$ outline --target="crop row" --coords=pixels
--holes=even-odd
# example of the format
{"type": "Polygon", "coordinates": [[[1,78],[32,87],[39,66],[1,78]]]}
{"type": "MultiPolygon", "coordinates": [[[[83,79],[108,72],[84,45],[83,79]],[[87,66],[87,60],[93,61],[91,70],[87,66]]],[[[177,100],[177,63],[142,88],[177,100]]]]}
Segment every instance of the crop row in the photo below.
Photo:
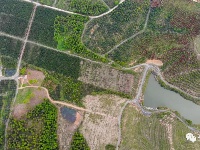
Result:
{"type": "Polygon", "coordinates": [[[100,18],[94,19],[87,25],[86,31],[84,35],[83,41],[87,47],[95,52],[101,53],[105,53],[111,49],[122,41],[138,32],[143,29],[145,21],[149,6],[149,1],[145,0],[145,1],[136,2],[135,0],[126,0],[125,2],[121,4],[113,11],[109,14],[100,18]]]}
{"type": "Polygon", "coordinates": [[[33,5],[30,3],[20,1],[12,0],[5,0],[7,1],[1,0],[0,3],[0,23],[1,21],[0,31],[8,33],[14,35],[22,37],[24,36],[26,28],[27,28],[29,19],[31,15],[33,9],[33,5]]]}

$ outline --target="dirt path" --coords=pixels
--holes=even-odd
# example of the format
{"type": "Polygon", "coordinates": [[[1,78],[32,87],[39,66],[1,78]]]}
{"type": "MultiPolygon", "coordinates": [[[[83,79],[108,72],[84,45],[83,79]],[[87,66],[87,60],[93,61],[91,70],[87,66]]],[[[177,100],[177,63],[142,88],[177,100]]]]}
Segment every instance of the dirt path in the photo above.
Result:
{"type": "Polygon", "coordinates": [[[94,111],[90,110],[80,107],[74,105],[69,103],[58,101],[53,100],[50,96],[48,91],[49,90],[44,87],[36,86],[28,86],[24,87],[17,88],[19,89],[32,88],[40,88],[44,89],[47,95],[47,97],[50,101],[50,102],[54,104],[58,104],[66,106],[74,109],[86,112],[99,115],[104,116],[105,116],[107,115],[102,113],[96,112],[92,112],[94,111]]]}

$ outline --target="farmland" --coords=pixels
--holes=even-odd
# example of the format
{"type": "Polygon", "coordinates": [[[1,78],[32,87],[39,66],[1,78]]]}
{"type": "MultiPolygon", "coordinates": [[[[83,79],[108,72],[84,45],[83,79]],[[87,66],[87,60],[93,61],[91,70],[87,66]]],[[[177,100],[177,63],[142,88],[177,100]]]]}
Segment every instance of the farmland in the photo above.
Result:
{"type": "Polygon", "coordinates": [[[19,119],[21,120],[12,117],[9,123],[8,136],[8,149],[57,149],[58,147],[56,131],[57,129],[57,110],[55,106],[46,100],[44,102],[36,106],[33,110],[29,111],[26,117],[19,119]]]}
{"type": "Polygon", "coordinates": [[[0,36],[0,46],[1,44],[0,51],[0,55],[4,56],[8,56],[16,60],[18,59],[20,53],[21,45],[22,47],[22,42],[20,41],[5,37],[0,36]]]}
{"type": "Polygon", "coordinates": [[[58,0],[58,2],[54,5],[58,8],[62,8],[61,9],[67,10],[78,13],[85,15],[90,15],[92,16],[99,15],[107,11],[108,9],[104,3],[100,0],[83,0],[85,1],[81,0],[58,0]]]}
{"type": "Polygon", "coordinates": [[[80,59],[76,57],[70,56],[69,55],[58,52],[42,47],[37,46],[32,44],[28,44],[25,51],[23,58],[23,61],[27,63],[35,66],[41,68],[45,69],[45,70],[54,72],[59,73],[64,75],[69,76],[76,79],[79,75],[80,65],[80,59]]]}
{"type": "Polygon", "coordinates": [[[83,41],[86,46],[93,51],[102,54],[107,52],[122,41],[138,32],[143,29],[145,21],[149,6],[149,1],[140,1],[140,2],[132,0],[126,0],[124,3],[120,4],[118,8],[113,11],[109,14],[100,18],[94,19],[88,24],[84,35],[83,41]]]}
{"type": "Polygon", "coordinates": [[[11,104],[12,104],[12,101],[15,95],[16,86],[16,82],[11,80],[3,80],[5,81],[0,81],[0,108],[1,112],[0,115],[1,119],[0,124],[0,149],[3,149],[4,143],[4,142],[5,136],[4,138],[5,130],[6,125],[5,127],[5,125],[9,116],[11,104]]]}
{"type": "Polygon", "coordinates": [[[29,3],[14,0],[10,0],[4,1],[5,0],[0,0],[0,23],[1,21],[0,31],[3,32],[21,37],[23,37],[25,33],[25,31],[28,25],[29,18],[31,14],[33,7],[33,5],[29,3]]]}
{"type": "Polygon", "coordinates": [[[39,3],[44,4],[55,7],[65,10],[74,12],[79,13],[85,15],[99,15],[103,13],[108,10],[108,9],[104,3],[100,0],[68,0],[56,0],[58,1],[50,0],[33,0],[37,2],[38,1],[39,3]]]}

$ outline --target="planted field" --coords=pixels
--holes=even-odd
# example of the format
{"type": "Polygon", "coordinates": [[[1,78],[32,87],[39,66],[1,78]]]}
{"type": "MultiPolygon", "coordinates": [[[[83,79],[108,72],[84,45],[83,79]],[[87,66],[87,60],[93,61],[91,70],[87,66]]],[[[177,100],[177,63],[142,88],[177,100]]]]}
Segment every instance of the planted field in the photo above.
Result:
{"type": "Polygon", "coordinates": [[[30,3],[20,1],[12,0],[0,0],[0,20],[1,24],[0,29],[1,32],[5,32],[9,34],[14,35],[21,37],[22,37],[25,35],[26,27],[27,29],[29,19],[31,15],[31,13],[33,9],[33,5],[30,3]]]}
{"type": "Polygon", "coordinates": [[[86,31],[84,35],[83,41],[88,48],[95,52],[100,53],[105,53],[112,49],[113,47],[121,42],[127,38],[133,35],[143,29],[145,21],[149,7],[149,1],[146,0],[144,1],[126,0],[124,3],[120,4],[118,8],[113,11],[109,14],[100,18],[94,19],[87,25],[86,31]]]}
{"type": "Polygon", "coordinates": [[[105,149],[106,146],[110,144],[112,145],[116,145],[118,136],[118,117],[120,113],[120,110],[125,102],[128,100],[117,96],[108,94],[106,95],[99,95],[93,96],[89,95],[84,98],[84,104],[86,108],[93,111],[93,112],[97,112],[102,113],[102,115],[92,114],[85,113],[84,119],[80,127],[80,131],[84,136],[91,150],[100,150],[105,149]]]}
{"type": "Polygon", "coordinates": [[[38,5],[36,12],[34,20],[32,26],[29,38],[29,40],[35,41],[42,44],[52,47],[56,48],[57,47],[57,43],[54,39],[54,22],[57,16],[61,16],[65,17],[69,15],[68,14],[63,12],[58,11],[43,7],[39,7],[38,5]]]}
{"type": "Polygon", "coordinates": [[[178,36],[176,35],[165,33],[167,34],[161,34],[157,33],[157,34],[150,32],[146,32],[142,34],[137,36],[134,40],[131,40],[118,47],[116,50],[109,54],[109,57],[122,65],[128,66],[129,64],[133,65],[146,62],[147,59],[160,59],[165,52],[173,48],[180,47],[181,47],[181,45],[175,42],[178,38],[178,36]]]}
{"type": "Polygon", "coordinates": [[[17,60],[20,54],[21,46],[22,46],[22,42],[20,41],[5,37],[1,36],[0,37],[0,55],[4,56],[8,56],[13,58],[13,59],[17,60]]]}
{"type": "Polygon", "coordinates": [[[177,77],[170,78],[168,79],[170,83],[174,83],[172,84],[174,85],[181,88],[182,90],[187,92],[188,93],[197,97],[200,97],[200,70],[198,71],[192,71],[189,73],[185,73],[178,75],[175,76],[177,77]]]}
{"type": "Polygon", "coordinates": [[[54,5],[58,8],[71,11],[74,12],[86,15],[99,15],[107,11],[108,11],[108,9],[104,3],[100,0],[83,0],[85,1],[81,0],[58,0],[58,2],[54,5]]]}
{"type": "Polygon", "coordinates": [[[82,61],[80,71],[80,77],[77,79],[87,84],[91,84],[98,87],[113,91],[133,96],[137,88],[138,78],[139,78],[138,74],[133,75],[128,73],[125,73],[123,72],[104,65],[89,63],[91,62],[82,61]]]}
{"type": "Polygon", "coordinates": [[[57,133],[57,111],[56,107],[47,100],[44,101],[44,102],[38,105],[32,110],[23,118],[19,120],[14,118],[11,118],[9,125],[8,132],[8,141],[7,146],[8,144],[8,149],[58,149],[57,136],[56,131],[57,133]]]}
{"type": "Polygon", "coordinates": [[[133,150],[137,149],[140,150],[147,150],[152,149],[156,150],[165,149],[170,149],[168,138],[165,127],[160,124],[159,120],[156,116],[148,117],[143,116],[137,109],[130,105],[129,104],[125,109],[123,113],[121,125],[122,125],[121,131],[122,133],[122,140],[119,149],[124,150],[128,150],[126,149],[133,150]]]}
{"type": "Polygon", "coordinates": [[[4,81],[0,81],[0,113],[1,111],[0,116],[0,149],[3,149],[4,145],[4,141],[5,137],[4,138],[5,133],[5,129],[7,120],[9,116],[11,104],[12,104],[12,101],[15,95],[16,86],[16,82],[11,80],[2,80],[4,81]]]}
{"type": "Polygon", "coordinates": [[[27,44],[25,52],[23,57],[23,61],[29,64],[31,64],[37,67],[42,68],[46,70],[62,74],[69,77],[76,78],[74,79],[78,78],[79,74],[80,66],[80,59],[76,57],[70,56],[66,54],[52,50],[34,45],[30,44],[27,44]]]}

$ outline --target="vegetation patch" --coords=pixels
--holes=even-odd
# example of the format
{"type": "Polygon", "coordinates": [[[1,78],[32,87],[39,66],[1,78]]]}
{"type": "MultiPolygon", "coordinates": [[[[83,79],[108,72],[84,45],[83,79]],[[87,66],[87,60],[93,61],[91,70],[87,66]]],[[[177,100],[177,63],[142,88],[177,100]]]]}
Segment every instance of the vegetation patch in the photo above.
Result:
{"type": "Polygon", "coordinates": [[[5,76],[11,76],[15,74],[17,65],[17,60],[14,59],[8,56],[2,56],[0,59],[1,59],[2,67],[2,75],[5,76]]]}
{"type": "Polygon", "coordinates": [[[26,88],[21,90],[20,91],[17,96],[16,100],[16,104],[26,104],[30,102],[31,98],[33,98],[34,95],[33,92],[34,89],[30,88],[26,88]]]}
{"type": "Polygon", "coordinates": [[[29,64],[33,65],[37,67],[42,68],[48,71],[52,71],[53,72],[62,74],[68,77],[71,77],[75,79],[78,78],[79,74],[80,66],[80,59],[76,57],[72,56],[59,52],[45,48],[30,44],[27,44],[25,52],[24,51],[23,61],[29,64]]]}
{"type": "Polygon", "coordinates": [[[5,142],[4,144],[5,136],[4,138],[5,133],[5,129],[7,120],[9,116],[11,104],[12,104],[12,101],[15,96],[15,91],[17,86],[15,81],[13,80],[3,80],[1,81],[0,82],[0,148],[1,150],[2,148],[3,150],[5,142]]]}
{"type": "Polygon", "coordinates": [[[78,13],[86,15],[90,15],[94,16],[95,15],[99,15],[107,11],[108,11],[108,9],[104,3],[100,0],[83,0],[85,1],[81,0],[59,0],[56,4],[55,6],[62,9],[67,10],[78,13]]]}
{"type": "Polygon", "coordinates": [[[133,35],[143,29],[146,17],[149,7],[149,1],[146,0],[142,1],[130,0],[126,0],[125,2],[121,4],[113,11],[109,14],[99,18],[95,19],[92,20],[87,26],[86,32],[85,32],[84,36],[83,41],[88,48],[95,52],[100,53],[102,54],[107,52],[113,48],[113,47],[121,42],[127,38],[133,35]]]}
{"type": "Polygon", "coordinates": [[[22,119],[19,120],[12,118],[10,120],[8,132],[8,149],[20,149],[18,150],[27,149],[58,149],[57,136],[56,132],[57,130],[57,111],[56,107],[47,100],[44,101],[44,102],[38,105],[31,111],[22,119]]]}
{"type": "Polygon", "coordinates": [[[74,150],[78,149],[76,150],[81,149],[86,150],[90,150],[90,149],[85,138],[84,138],[83,134],[81,134],[78,130],[73,136],[73,137],[70,150],[74,150]]]}
{"type": "Polygon", "coordinates": [[[1,21],[0,31],[3,32],[13,35],[17,36],[22,37],[25,35],[26,27],[27,29],[29,19],[31,15],[33,8],[33,4],[25,2],[13,0],[6,0],[8,1],[1,0],[0,3],[0,23],[1,21]]]}
{"type": "MultiPolygon", "coordinates": [[[[0,55],[3,56],[8,56],[14,59],[14,60],[18,60],[18,56],[19,57],[22,44],[22,42],[20,41],[5,37],[1,36],[0,37],[0,55]]],[[[8,63],[6,60],[5,61],[8,63]]]]}

